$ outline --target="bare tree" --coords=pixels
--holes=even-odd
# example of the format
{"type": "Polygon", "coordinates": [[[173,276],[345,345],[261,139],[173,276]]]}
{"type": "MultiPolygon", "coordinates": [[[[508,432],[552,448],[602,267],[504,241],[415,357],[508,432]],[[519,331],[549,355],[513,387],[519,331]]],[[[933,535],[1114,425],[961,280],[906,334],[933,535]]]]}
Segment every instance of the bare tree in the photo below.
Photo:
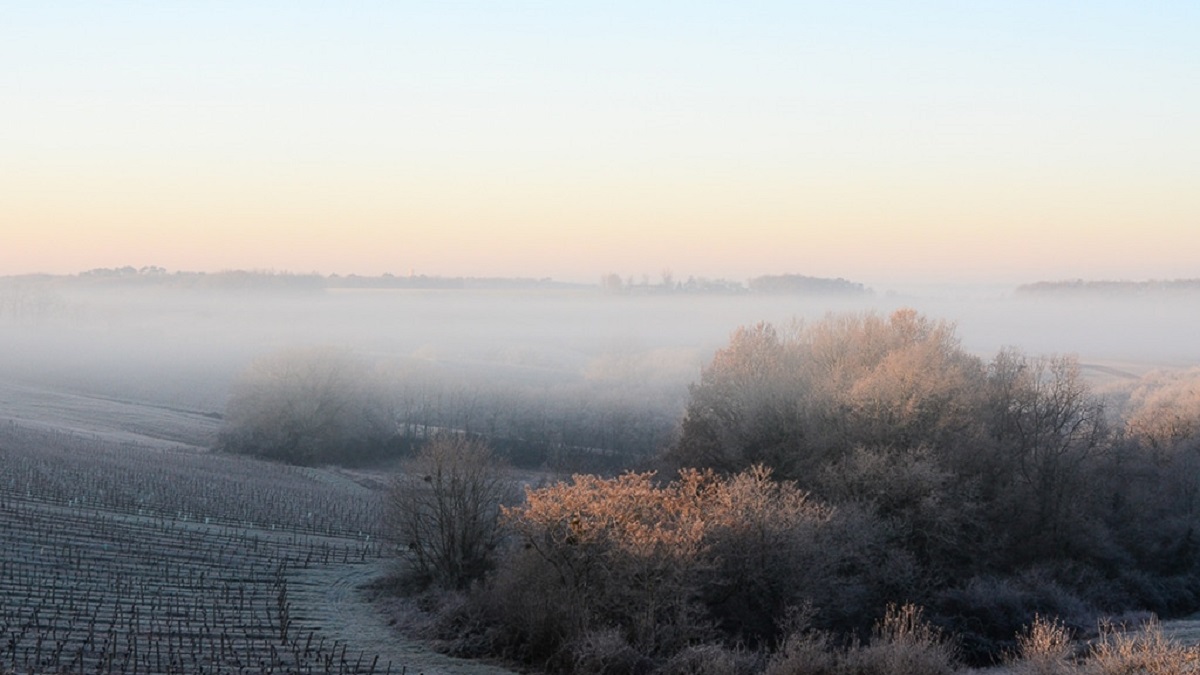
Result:
{"type": "Polygon", "coordinates": [[[390,514],[392,535],[403,548],[415,580],[460,589],[481,576],[493,565],[495,550],[501,539],[498,517],[501,506],[515,501],[515,488],[503,465],[483,441],[460,434],[444,433],[433,438],[407,466],[405,473],[395,478],[390,491],[390,514]]]}
{"type": "Polygon", "coordinates": [[[1091,394],[1081,377],[1077,360],[1070,356],[1031,358],[1009,348],[1000,352],[990,366],[989,378],[991,403],[994,417],[991,426],[993,435],[1006,455],[1019,492],[1032,510],[1028,515],[1036,529],[1034,536],[1052,549],[1061,548],[1069,531],[1069,517],[1083,487],[1083,465],[1103,448],[1109,433],[1102,401],[1091,394]]]}

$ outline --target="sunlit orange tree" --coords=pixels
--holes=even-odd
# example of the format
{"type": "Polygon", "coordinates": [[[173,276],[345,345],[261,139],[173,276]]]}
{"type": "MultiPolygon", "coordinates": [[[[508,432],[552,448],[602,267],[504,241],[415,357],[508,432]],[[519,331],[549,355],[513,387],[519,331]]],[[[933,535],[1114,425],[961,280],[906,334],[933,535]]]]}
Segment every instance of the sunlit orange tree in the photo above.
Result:
{"type": "Polygon", "coordinates": [[[508,607],[516,608],[513,640],[536,640],[544,651],[553,651],[596,631],[617,627],[626,641],[642,655],[672,654],[687,645],[709,640],[760,642],[774,640],[789,609],[827,600],[839,569],[862,551],[854,551],[860,536],[844,537],[834,510],[815,502],[792,482],[772,480],[770,469],[758,466],[728,478],[707,470],[684,470],[671,482],[657,482],[654,473],[631,473],[609,479],[577,474],[571,481],[528,491],[525,504],[505,510],[504,518],[523,544],[496,581],[508,607]]]}

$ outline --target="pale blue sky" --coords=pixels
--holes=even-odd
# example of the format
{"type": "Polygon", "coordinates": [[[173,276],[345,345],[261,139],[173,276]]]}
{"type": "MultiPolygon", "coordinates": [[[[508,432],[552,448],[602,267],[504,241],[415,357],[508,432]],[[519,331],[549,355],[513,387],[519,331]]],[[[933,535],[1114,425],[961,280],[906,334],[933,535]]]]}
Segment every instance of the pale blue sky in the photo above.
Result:
{"type": "Polygon", "coordinates": [[[0,273],[151,264],[177,269],[268,268],[326,272],[532,275],[591,280],[605,272],[739,277],[793,271],[863,279],[996,281],[1072,277],[1138,278],[1200,275],[1200,3],[1018,2],[862,3],[605,3],[7,2],[0,9],[0,235],[0,273]]]}

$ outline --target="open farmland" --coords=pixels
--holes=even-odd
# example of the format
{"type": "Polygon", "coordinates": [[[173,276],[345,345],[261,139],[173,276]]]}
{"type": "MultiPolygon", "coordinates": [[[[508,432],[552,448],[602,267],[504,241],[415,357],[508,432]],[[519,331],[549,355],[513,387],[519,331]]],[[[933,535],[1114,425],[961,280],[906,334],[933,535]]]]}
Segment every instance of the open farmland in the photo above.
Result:
{"type": "Polygon", "coordinates": [[[377,569],[384,551],[377,528],[380,499],[375,492],[335,475],[194,452],[107,443],[94,436],[49,432],[7,424],[0,431],[0,598],[0,671],[107,673],[145,672],[232,673],[287,672],[320,673],[400,672],[406,666],[347,642],[344,633],[319,621],[329,610],[302,600],[323,597],[319,587],[333,575],[358,576],[349,571],[377,569]]]}
{"type": "Polygon", "coordinates": [[[220,426],[219,416],[215,413],[209,413],[79,392],[70,392],[42,385],[20,384],[9,381],[0,381],[0,424],[65,433],[73,433],[116,443],[130,443],[146,446],[182,449],[203,449],[212,445],[220,426]]]}

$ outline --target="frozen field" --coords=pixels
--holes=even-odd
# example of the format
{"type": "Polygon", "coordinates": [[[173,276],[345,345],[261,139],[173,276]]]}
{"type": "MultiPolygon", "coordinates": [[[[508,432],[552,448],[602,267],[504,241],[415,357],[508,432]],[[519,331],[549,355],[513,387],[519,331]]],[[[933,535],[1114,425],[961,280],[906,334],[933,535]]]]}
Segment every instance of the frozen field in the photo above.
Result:
{"type": "MultiPolygon", "coordinates": [[[[377,491],[332,470],[295,468],[197,451],[186,442],[203,436],[166,411],[146,411],[150,428],[96,433],[95,421],[134,405],[65,398],[71,403],[62,415],[80,419],[80,427],[62,431],[12,417],[0,426],[0,590],[0,670],[19,672],[154,673],[498,673],[494,668],[447,658],[393,632],[359,587],[384,573],[390,557],[380,529],[381,496],[377,491]]],[[[57,397],[43,391],[24,405],[45,415],[57,397]]]]}

